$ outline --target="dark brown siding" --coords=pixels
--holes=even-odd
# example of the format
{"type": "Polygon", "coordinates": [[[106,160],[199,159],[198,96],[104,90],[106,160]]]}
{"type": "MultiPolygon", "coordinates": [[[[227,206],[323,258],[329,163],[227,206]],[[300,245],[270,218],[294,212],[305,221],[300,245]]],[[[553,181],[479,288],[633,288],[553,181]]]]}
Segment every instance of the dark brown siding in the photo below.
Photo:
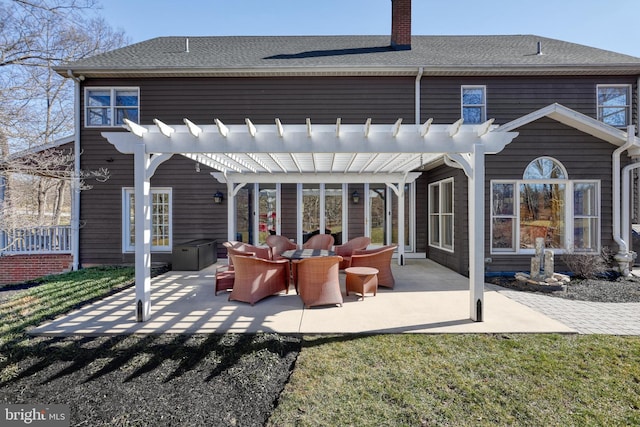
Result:
{"type": "Polygon", "coordinates": [[[468,211],[467,202],[468,198],[467,189],[467,178],[463,171],[445,166],[441,166],[429,171],[427,180],[424,186],[421,190],[426,201],[424,211],[418,213],[418,218],[423,218],[426,227],[425,243],[428,258],[448,267],[463,274],[468,274],[468,211]],[[429,220],[428,197],[428,184],[453,177],[454,186],[454,252],[445,251],[428,245],[429,220]]]}
{"type": "Polygon", "coordinates": [[[635,76],[571,76],[569,77],[494,77],[442,78],[424,77],[421,84],[421,122],[434,117],[434,123],[452,123],[460,118],[461,85],[486,85],[487,118],[495,118],[495,124],[504,124],[553,103],[558,103],[596,119],[596,85],[601,84],[632,84],[633,110],[634,123],[637,123],[637,96],[635,76]]]}
{"type": "MultiPolygon", "coordinates": [[[[486,194],[490,195],[490,180],[495,179],[521,179],[525,169],[531,161],[540,156],[550,156],[562,163],[567,171],[569,179],[580,179],[599,180],[601,184],[601,245],[617,249],[612,237],[612,156],[615,146],[552,120],[544,118],[516,130],[521,134],[499,154],[486,157],[486,194]]],[[[486,265],[489,272],[502,271],[506,272],[529,271],[531,255],[510,255],[494,254],[490,255],[490,207],[488,203],[485,210],[486,220],[486,256],[492,258],[492,262],[486,265]]]]}
{"type": "MultiPolygon", "coordinates": [[[[414,119],[414,78],[355,78],[210,78],[125,80],[107,79],[84,81],[83,86],[127,86],[140,87],[140,109],[141,123],[149,125],[155,117],[167,123],[181,123],[184,116],[199,124],[213,123],[215,117],[228,124],[242,124],[247,116],[256,124],[273,124],[275,118],[280,118],[284,124],[303,124],[308,116],[316,124],[333,124],[339,116],[343,123],[364,123],[370,116],[374,123],[392,123],[401,118],[408,122],[414,119]]],[[[120,154],[99,133],[103,131],[113,131],[119,128],[88,129],[84,127],[84,115],[82,111],[82,148],[81,168],[88,170],[106,166],[112,177],[105,183],[90,183],[94,188],[83,193],[81,207],[81,261],[82,265],[133,262],[133,254],[122,254],[122,187],[133,187],[133,156],[120,154]]],[[[173,198],[173,243],[178,244],[194,239],[213,238],[222,241],[227,240],[227,222],[226,185],[218,183],[210,174],[211,170],[202,165],[200,174],[195,172],[194,162],[183,157],[176,155],[159,167],[151,181],[153,187],[171,187],[173,198]],[[213,204],[212,195],[219,190],[225,194],[225,202],[220,205],[213,204]]],[[[283,185],[282,210],[282,234],[295,239],[296,233],[296,196],[295,185],[283,185]]],[[[350,204],[353,217],[349,219],[351,236],[363,235],[362,209],[350,204]]],[[[171,261],[171,253],[153,253],[153,261],[171,261]]],[[[224,255],[224,250],[218,248],[219,257],[224,255]]]]}
{"type": "Polygon", "coordinates": [[[312,123],[333,124],[339,116],[343,123],[364,123],[369,116],[376,123],[394,123],[399,117],[412,122],[414,117],[413,104],[413,78],[338,78],[320,77],[316,78],[278,78],[158,79],[145,80],[141,86],[141,99],[144,105],[141,115],[141,123],[150,123],[154,117],[169,123],[181,122],[185,116],[198,123],[211,123],[215,117],[228,124],[243,124],[247,117],[257,124],[273,124],[275,118],[280,118],[284,124],[304,124],[306,118],[310,118],[312,123]]]}
{"type": "Polygon", "coordinates": [[[348,225],[348,234],[349,238],[364,236],[365,232],[364,209],[365,205],[364,200],[364,184],[351,184],[348,188],[348,212],[349,216],[348,225]],[[354,204],[351,199],[351,194],[356,190],[360,195],[360,200],[358,204],[354,204]]]}
{"type": "Polygon", "coordinates": [[[417,179],[415,184],[416,188],[416,219],[415,223],[416,231],[415,241],[416,247],[415,251],[419,253],[426,253],[428,242],[428,192],[427,188],[428,182],[428,172],[423,172],[421,176],[417,179]]]}
{"type": "Polygon", "coordinates": [[[282,213],[281,234],[295,240],[297,239],[297,211],[296,184],[283,184],[281,187],[281,207],[282,213]]]}
{"type": "MultiPolygon", "coordinates": [[[[212,123],[215,117],[228,124],[242,124],[247,116],[256,124],[272,124],[277,116],[286,124],[302,124],[308,116],[314,124],[333,124],[339,116],[343,123],[362,123],[371,116],[374,123],[392,123],[402,117],[407,124],[414,121],[414,77],[286,77],[280,78],[179,78],[86,80],[82,86],[128,86],[141,87],[141,124],[149,125],[155,117],[167,123],[181,123],[184,116],[200,124],[212,123]]],[[[460,117],[460,85],[487,85],[487,116],[502,124],[556,102],[595,118],[596,84],[633,84],[634,117],[637,117],[635,77],[560,77],[541,77],[441,78],[424,77],[421,82],[421,121],[433,117],[435,123],[452,123],[460,117]]],[[[487,155],[487,199],[490,179],[519,179],[528,163],[536,157],[546,155],[556,158],[568,168],[570,178],[602,179],[602,245],[611,246],[611,154],[614,146],[549,119],[543,119],[517,130],[521,135],[498,156],[487,155]]],[[[105,183],[89,182],[94,188],[83,193],[81,208],[81,261],[82,265],[133,262],[133,254],[122,254],[121,241],[122,207],[122,188],[133,186],[133,157],[118,153],[99,133],[115,128],[86,129],[83,118],[81,137],[83,152],[80,165],[84,169],[109,168],[112,177],[105,183]]],[[[417,221],[416,250],[462,273],[468,272],[467,217],[467,178],[460,170],[442,167],[424,172],[417,185],[417,221]],[[455,254],[430,249],[427,244],[427,184],[454,175],[455,189],[455,254]]],[[[173,193],[173,239],[176,244],[199,238],[227,239],[227,201],[226,186],[217,182],[202,164],[200,173],[195,172],[194,162],[177,155],[160,166],[152,180],[152,186],[172,187],[173,193]],[[225,203],[214,206],[211,197],[218,189],[225,194],[225,203]]],[[[282,212],[282,234],[292,238],[296,237],[296,212],[295,185],[283,185],[282,212]]],[[[529,256],[491,255],[493,262],[487,265],[490,270],[508,271],[527,269],[529,256]]],[[[364,235],[363,204],[349,203],[349,236],[364,235]]],[[[170,260],[171,254],[153,254],[153,260],[170,260]]],[[[489,208],[487,204],[486,235],[489,246],[489,208]]],[[[363,186],[349,186],[350,194],[355,188],[363,195],[363,186]]]]}
{"type": "MultiPolygon", "coordinates": [[[[495,118],[495,124],[504,124],[551,104],[559,103],[596,119],[596,85],[601,84],[632,84],[633,109],[632,116],[635,124],[638,118],[636,77],[610,76],[571,76],[567,77],[495,77],[441,78],[425,77],[421,83],[421,121],[434,117],[434,123],[452,123],[460,117],[460,85],[486,85],[487,118],[495,118]]],[[[489,200],[491,179],[521,179],[525,167],[535,158],[544,155],[553,157],[562,162],[568,170],[570,179],[597,179],[601,181],[601,245],[616,248],[612,237],[611,154],[615,146],[550,119],[542,119],[516,130],[521,133],[500,155],[486,155],[486,200],[489,200]]],[[[467,207],[466,176],[461,172],[455,186],[456,197],[455,256],[427,246],[428,257],[464,274],[468,274],[467,207]],[[464,190],[458,188],[463,182],[464,190]],[[465,222],[460,221],[462,215],[465,222]]],[[[502,255],[490,254],[490,206],[487,202],[485,215],[486,225],[486,248],[485,257],[491,257],[493,261],[487,264],[487,272],[529,271],[531,255],[502,255]]],[[[429,172],[427,181],[431,182],[446,178],[438,169],[429,172]]]]}

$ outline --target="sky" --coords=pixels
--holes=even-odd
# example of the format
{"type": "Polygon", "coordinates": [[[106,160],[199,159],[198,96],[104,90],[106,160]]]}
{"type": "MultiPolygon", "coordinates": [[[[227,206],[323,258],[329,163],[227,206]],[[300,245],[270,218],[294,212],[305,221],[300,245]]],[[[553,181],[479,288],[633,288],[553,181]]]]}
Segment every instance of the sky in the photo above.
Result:
{"type": "MultiPolygon", "coordinates": [[[[97,12],[115,29],[122,29],[133,43],[161,36],[291,35],[390,35],[391,0],[102,0],[103,9],[97,12]]],[[[417,35],[495,35],[530,34],[572,42],[640,57],[640,0],[412,0],[412,34],[417,35]]]]}

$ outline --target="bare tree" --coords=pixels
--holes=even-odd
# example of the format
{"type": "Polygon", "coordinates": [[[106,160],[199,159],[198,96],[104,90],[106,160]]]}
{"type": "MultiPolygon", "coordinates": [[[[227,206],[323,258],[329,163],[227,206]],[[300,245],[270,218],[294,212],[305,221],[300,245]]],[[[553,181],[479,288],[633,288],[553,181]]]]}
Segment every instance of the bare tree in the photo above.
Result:
{"type": "MultiPolygon", "coordinates": [[[[49,150],[28,155],[28,162],[14,153],[53,143],[58,138],[72,134],[74,127],[73,83],[52,71],[53,66],[87,57],[122,46],[127,42],[123,32],[112,30],[104,20],[96,16],[97,0],[0,0],[0,63],[0,229],[17,226],[28,220],[34,225],[59,224],[63,210],[68,209],[68,186],[73,176],[72,159],[62,152],[49,150]],[[20,215],[25,212],[35,212],[35,215],[20,215]]],[[[85,177],[92,175],[100,180],[109,176],[106,170],[83,173],[85,177]]]]}

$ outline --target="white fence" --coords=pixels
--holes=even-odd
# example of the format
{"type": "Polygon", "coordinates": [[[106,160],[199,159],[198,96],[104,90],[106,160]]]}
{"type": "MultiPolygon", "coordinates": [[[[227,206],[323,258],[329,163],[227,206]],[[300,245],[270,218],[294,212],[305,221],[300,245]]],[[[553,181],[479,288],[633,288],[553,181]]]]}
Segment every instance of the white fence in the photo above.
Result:
{"type": "Polygon", "coordinates": [[[38,254],[61,253],[72,253],[71,240],[71,226],[52,226],[50,227],[37,227],[12,230],[8,232],[0,232],[0,253],[5,254],[38,254]]]}

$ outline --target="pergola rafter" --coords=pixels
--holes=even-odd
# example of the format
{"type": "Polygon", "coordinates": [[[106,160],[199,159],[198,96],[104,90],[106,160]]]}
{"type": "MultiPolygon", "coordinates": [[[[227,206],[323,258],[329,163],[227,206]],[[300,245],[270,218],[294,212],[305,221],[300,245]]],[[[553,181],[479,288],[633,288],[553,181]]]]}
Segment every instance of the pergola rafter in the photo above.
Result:
{"type": "MultiPolygon", "coordinates": [[[[461,119],[452,124],[434,124],[431,118],[421,125],[402,124],[402,118],[392,124],[373,124],[370,118],[363,125],[344,124],[339,117],[334,125],[312,124],[309,118],[301,125],[284,125],[278,118],[273,125],[256,125],[248,117],[242,125],[227,125],[215,117],[213,124],[196,124],[185,117],[183,125],[166,124],[155,118],[153,126],[141,125],[125,120],[125,128],[130,132],[102,132],[103,136],[121,152],[134,155],[135,175],[136,255],[136,296],[138,321],[146,321],[150,316],[150,179],[158,165],[176,153],[220,171],[213,174],[217,180],[227,184],[229,197],[228,210],[229,219],[235,215],[235,196],[241,187],[250,183],[383,183],[392,188],[398,199],[398,221],[404,223],[404,185],[418,179],[421,173],[415,171],[438,156],[444,156],[447,162],[463,169],[469,180],[469,219],[471,320],[482,320],[484,267],[484,155],[498,153],[517,136],[517,132],[497,131],[492,120],[479,125],[464,125],[461,119]]],[[[404,265],[404,245],[398,245],[398,263],[404,265]]],[[[233,240],[235,233],[233,222],[229,220],[228,237],[233,240]]],[[[404,228],[398,227],[398,242],[405,241],[404,228]]]]}

